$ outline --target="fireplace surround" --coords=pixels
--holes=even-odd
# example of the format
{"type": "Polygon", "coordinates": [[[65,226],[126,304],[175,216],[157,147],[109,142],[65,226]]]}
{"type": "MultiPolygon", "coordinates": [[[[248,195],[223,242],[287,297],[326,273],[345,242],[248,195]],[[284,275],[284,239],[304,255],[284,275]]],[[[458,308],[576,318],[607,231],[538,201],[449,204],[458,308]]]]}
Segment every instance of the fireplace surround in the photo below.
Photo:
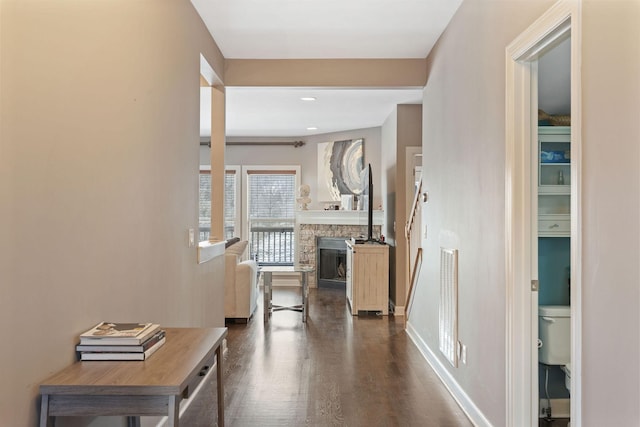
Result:
{"type": "MultiPolygon", "coordinates": [[[[360,237],[367,234],[366,218],[363,222],[362,214],[366,215],[366,211],[314,211],[309,210],[296,212],[296,225],[298,236],[298,254],[300,262],[305,262],[316,269],[318,253],[317,246],[317,238],[322,237],[336,238],[343,241],[355,237],[360,237]]],[[[374,211],[374,221],[373,230],[374,238],[379,238],[383,219],[383,210],[374,211]]],[[[318,287],[317,273],[309,275],[309,287],[318,287]]]]}

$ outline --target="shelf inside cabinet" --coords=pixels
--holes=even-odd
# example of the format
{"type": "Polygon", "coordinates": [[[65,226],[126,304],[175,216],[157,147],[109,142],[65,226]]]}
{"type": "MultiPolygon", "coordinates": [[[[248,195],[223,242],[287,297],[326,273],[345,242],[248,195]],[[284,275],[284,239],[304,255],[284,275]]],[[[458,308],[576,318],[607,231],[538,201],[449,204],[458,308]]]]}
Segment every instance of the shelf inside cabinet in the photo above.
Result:
{"type": "Polygon", "coordinates": [[[539,195],[570,195],[571,191],[571,185],[542,185],[538,187],[538,191],[539,195]]]}
{"type": "Polygon", "coordinates": [[[540,195],[538,199],[538,216],[547,215],[555,215],[559,214],[564,215],[570,215],[570,198],[568,197],[556,194],[549,195],[540,195]]]}

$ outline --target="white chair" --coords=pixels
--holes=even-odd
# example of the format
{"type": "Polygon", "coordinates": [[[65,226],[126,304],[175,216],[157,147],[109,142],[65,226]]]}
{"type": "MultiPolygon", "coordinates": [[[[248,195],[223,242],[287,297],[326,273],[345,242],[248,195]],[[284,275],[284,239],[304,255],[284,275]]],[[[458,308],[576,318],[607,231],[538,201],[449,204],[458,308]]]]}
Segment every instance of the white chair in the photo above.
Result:
{"type": "Polygon", "coordinates": [[[241,320],[248,321],[256,310],[259,293],[257,276],[258,270],[257,263],[252,260],[243,260],[244,253],[248,244],[247,240],[235,242],[225,250],[225,295],[224,314],[226,319],[241,320]]]}

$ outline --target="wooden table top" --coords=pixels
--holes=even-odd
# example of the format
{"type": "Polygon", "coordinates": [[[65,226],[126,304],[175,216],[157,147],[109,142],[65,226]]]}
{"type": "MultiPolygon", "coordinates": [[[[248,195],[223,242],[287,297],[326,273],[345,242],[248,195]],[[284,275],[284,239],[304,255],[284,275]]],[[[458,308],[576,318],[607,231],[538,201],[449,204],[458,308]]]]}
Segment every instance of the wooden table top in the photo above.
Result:
{"type": "Polygon", "coordinates": [[[203,361],[212,360],[213,356],[227,334],[227,328],[163,328],[166,332],[166,343],[145,361],[78,361],[40,383],[40,394],[128,395],[177,395],[183,392],[192,378],[201,371],[203,361]]]}

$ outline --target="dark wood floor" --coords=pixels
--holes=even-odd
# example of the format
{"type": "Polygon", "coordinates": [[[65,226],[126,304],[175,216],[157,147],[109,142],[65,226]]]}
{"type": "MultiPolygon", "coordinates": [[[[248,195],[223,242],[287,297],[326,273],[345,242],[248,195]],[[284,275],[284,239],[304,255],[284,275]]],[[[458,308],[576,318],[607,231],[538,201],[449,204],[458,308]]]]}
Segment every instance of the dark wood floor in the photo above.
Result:
{"type": "MultiPolygon", "coordinates": [[[[405,333],[403,329],[403,319],[390,316],[351,316],[345,301],[344,291],[324,289],[310,291],[310,316],[306,325],[301,322],[301,312],[274,312],[269,323],[264,324],[261,305],[249,324],[228,324],[228,353],[225,362],[225,417],[227,426],[438,426],[471,426],[470,422],[405,333]]],[[[180,424],[195,427],[216,425],[215,376],[184,415],[180,424]]],[[[295,304],[300,300],[297,288],[275,288],[274,303],[295,304]]]]}

